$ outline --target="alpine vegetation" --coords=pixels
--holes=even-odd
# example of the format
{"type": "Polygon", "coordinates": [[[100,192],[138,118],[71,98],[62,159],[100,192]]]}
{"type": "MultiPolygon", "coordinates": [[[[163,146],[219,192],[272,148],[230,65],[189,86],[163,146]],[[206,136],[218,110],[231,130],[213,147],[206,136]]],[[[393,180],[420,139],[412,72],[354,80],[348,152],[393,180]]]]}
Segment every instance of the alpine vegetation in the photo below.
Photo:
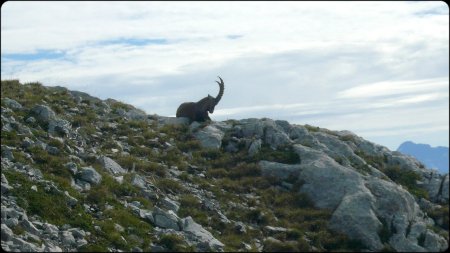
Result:
{"type": "Polygon", "coordinates": [[[366,140],[348,131],[334,131],[310,125],[298,125],[279,120],[250,118],[241,120],[211,121],[207,113],[212,113],[223,93],[224,85],[220,78],[218,97],[205,98],[210,102],[180,105],[178,118],[150,115],[130,105],[111,99],[102,100],[85,93],[58,87],[46,87],[39,83],[22,84],[16,80],[1,81],[1,247],[7,251],[99,251],[103,252],[192,251],[412,251],[438,252],[447,250],[449,238],[449,176],[427,168],[415,159],[366,140]]]}

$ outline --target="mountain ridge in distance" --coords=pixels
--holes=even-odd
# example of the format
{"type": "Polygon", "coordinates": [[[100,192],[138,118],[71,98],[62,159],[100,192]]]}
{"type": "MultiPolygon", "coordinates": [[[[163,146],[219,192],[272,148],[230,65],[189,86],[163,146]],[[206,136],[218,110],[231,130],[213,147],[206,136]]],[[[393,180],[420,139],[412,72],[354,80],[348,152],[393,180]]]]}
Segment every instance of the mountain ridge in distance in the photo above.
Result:
{"type": "Polygon", "coordinates": [[[398,147],[397,151],[398,151],[404,154],[410,155],[414,157],[421,162],[428,168],[433,169],[437,169],[440,173],[445,174],[443,173],[448,173],[449,169],[449,148],[441,146],[433,147],[428,144],[415,143],[411,141],[405,141],[398,147]]]}

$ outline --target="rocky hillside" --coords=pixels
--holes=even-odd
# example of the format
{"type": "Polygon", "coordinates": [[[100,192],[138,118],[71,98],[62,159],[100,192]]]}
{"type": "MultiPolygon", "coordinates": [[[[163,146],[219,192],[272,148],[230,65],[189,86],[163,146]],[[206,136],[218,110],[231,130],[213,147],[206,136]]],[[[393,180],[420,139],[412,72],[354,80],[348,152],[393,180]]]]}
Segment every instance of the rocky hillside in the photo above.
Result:
{"type": "Polygon", "coordinates": [[[101,100],[84,93],[57,87],[45,87],[38,83],[21,84],[16,80],[1,82],[1,246],[6,251],[298,251],[442,251],[448,249],[449,233],[448,176],[426,168],[415,159],[365,140],[348,131],[333,131],[322,128],[266,119],[250,119],[188,124],[186,119],[148,115],[132,106],[111,99],[101,100]]]}

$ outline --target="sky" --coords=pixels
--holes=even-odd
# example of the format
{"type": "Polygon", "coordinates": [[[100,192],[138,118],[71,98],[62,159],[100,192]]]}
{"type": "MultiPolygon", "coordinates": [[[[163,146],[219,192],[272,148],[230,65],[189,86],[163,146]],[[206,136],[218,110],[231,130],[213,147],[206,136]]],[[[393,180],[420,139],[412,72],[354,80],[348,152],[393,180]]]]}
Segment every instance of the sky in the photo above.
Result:
{"type": "Polygon", "coordinates": [[[154,2],[102,2],[19,2],[10,1],[1,5],[1,79],[19,79],[22,83],[38,81],[47,86],[61,86],[88,93],[102,99],[112,98],[130,104],[150,114],[173,116],[181,102],[197,101],[208,95],[216,96],[218,92],[217,76],[221,76],[225,84],[225,92],[211,117],[215,121],[250,118],[269,118],[288,121],[292,124],[311,125],[332,130],[348,130],[368,140],[395,150],[403,142],[408,140],[433,146],[449,146],[449,7],[442,1],[381,2],[377,1],[324,2],[289,1],[285,2],[154,2]]]}

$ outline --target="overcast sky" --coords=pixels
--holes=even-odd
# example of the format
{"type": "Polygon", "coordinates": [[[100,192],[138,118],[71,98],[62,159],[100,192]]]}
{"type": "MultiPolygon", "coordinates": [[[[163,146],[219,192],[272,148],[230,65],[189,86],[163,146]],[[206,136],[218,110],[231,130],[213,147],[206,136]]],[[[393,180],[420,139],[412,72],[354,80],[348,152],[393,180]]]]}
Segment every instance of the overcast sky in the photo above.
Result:
{"type": "Polygon", "coordinates": [[[134,105],[150,114],[174,116],[178,105],[187,101],[197,101],[209,94],[216,96],[218,92],[217,75],[221,76],[225,83],[224,95],[211,118],[217,120],[267,117],[285,120],[297,124],[307,124],[335,130],[349,130],[362,137],[394,150],[406,140],[438,146],[449,146],[449,7],[443,2],[295,2],[37,2],[7,2],[1,6],[1,79],[18,79],[22,82],[38,81],[47,86],[57,85],[85,92],[102,99],[111,98],[134,105]]]}

